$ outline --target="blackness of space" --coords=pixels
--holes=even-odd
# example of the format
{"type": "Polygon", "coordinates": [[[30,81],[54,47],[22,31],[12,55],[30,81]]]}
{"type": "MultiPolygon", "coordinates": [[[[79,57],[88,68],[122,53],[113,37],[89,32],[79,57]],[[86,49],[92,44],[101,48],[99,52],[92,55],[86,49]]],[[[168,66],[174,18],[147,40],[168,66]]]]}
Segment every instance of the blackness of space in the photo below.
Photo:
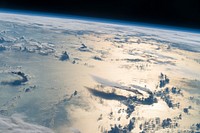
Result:
{"type": "Polygon", "coordinates": [[[8,9],[34,11],[53,13],[57,13],[62,14],[83,16],[90,17],[111,19],[128,21],[139,22],[154,24],[158,24],[172,26],[184,27],[189,28],[200,29],[200,0],[194,1],[196,0],[0,0],[0,8],[4,9],[8,9]]]}

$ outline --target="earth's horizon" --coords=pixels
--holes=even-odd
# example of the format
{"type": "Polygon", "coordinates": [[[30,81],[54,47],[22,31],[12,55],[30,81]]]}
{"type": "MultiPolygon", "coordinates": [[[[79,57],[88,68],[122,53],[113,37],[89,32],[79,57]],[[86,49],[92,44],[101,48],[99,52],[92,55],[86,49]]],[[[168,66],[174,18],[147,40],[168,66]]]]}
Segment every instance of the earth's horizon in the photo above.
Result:
{"type": "Polygon", "coordinates": [[[114,23],[107,23],[100,21],[48,17],[19,14],[7,13],[0,12],[0,132],[12,133],[17,132],[21,133],[25,132],[50,133],[123,133],[139,132],[143,133],[148,132],[200,132],[200,33],[183,31],[162,27],[153,27],[141,25],[126,25],[114,23]]]}

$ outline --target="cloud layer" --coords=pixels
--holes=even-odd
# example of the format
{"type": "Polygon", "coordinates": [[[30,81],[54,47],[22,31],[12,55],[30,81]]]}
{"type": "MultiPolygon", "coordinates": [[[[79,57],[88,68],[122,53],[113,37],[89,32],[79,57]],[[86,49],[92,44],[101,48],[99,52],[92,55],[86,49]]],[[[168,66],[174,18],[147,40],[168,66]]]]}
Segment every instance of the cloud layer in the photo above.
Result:
{"type": "Polygon", "coordinates": [[[15,114],[10,117],[8,117],[0,116],[0,132],[3,133],[52,133],[54,132],[50,129],[42,126],[29,123],[25,122],[22,118],[23,118],[23,116],[19,114],[15,114]]]}

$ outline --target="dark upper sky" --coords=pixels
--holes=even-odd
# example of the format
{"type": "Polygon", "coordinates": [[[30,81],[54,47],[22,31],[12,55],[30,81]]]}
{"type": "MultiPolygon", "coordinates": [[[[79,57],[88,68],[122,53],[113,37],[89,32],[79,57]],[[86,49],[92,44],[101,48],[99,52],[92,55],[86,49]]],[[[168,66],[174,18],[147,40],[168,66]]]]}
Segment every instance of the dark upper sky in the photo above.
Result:
{"type": "Polygon", "coordinates": [[[158,24],[183,27],[192,28],[196,28],[200,29],[200,0],[142,0],[0,0],[0,8],[15,9],[34,11],[39,11],[51,13],[58,13],[71,15],[75,15],[104,18],[124,20],[139,22],[158,24]]]}

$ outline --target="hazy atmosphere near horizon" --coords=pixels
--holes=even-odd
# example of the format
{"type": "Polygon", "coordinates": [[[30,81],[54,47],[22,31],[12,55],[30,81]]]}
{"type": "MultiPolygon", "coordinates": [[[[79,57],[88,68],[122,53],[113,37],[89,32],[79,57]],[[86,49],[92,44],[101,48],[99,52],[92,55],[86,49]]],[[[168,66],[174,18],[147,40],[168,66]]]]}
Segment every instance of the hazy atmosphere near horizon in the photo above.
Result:
{"type": "Polygon", "coordinates": [[[175,28],[168,29],[158,25],[153,27],[150,26],[118,23],[107,22],[93,19],[71,18],[60,18],[57,16],[43,16],[43,14],[33,14],[24,12],[0,12],[0,133],[140,133],[145,133],[154,132],[161,133],[174,132],[187,133],[200,132],[200,33],[187,30],[182,31],[175,28]]]}
{"type": "Polygon", "coordinates": [[[30,11],[34,11],[46,13],[54,13],[58,14],[67,15],[83,16],[88,17],[101,18],[113,20],[122,20],[134,22],[145,23],[157,24],[181,27],[191,28],[200,30],[200,0],[28,0],[30,1],[24,0],[0,0],[0,9],[7,10],[22,10],[25,12],[30,11]]]}

